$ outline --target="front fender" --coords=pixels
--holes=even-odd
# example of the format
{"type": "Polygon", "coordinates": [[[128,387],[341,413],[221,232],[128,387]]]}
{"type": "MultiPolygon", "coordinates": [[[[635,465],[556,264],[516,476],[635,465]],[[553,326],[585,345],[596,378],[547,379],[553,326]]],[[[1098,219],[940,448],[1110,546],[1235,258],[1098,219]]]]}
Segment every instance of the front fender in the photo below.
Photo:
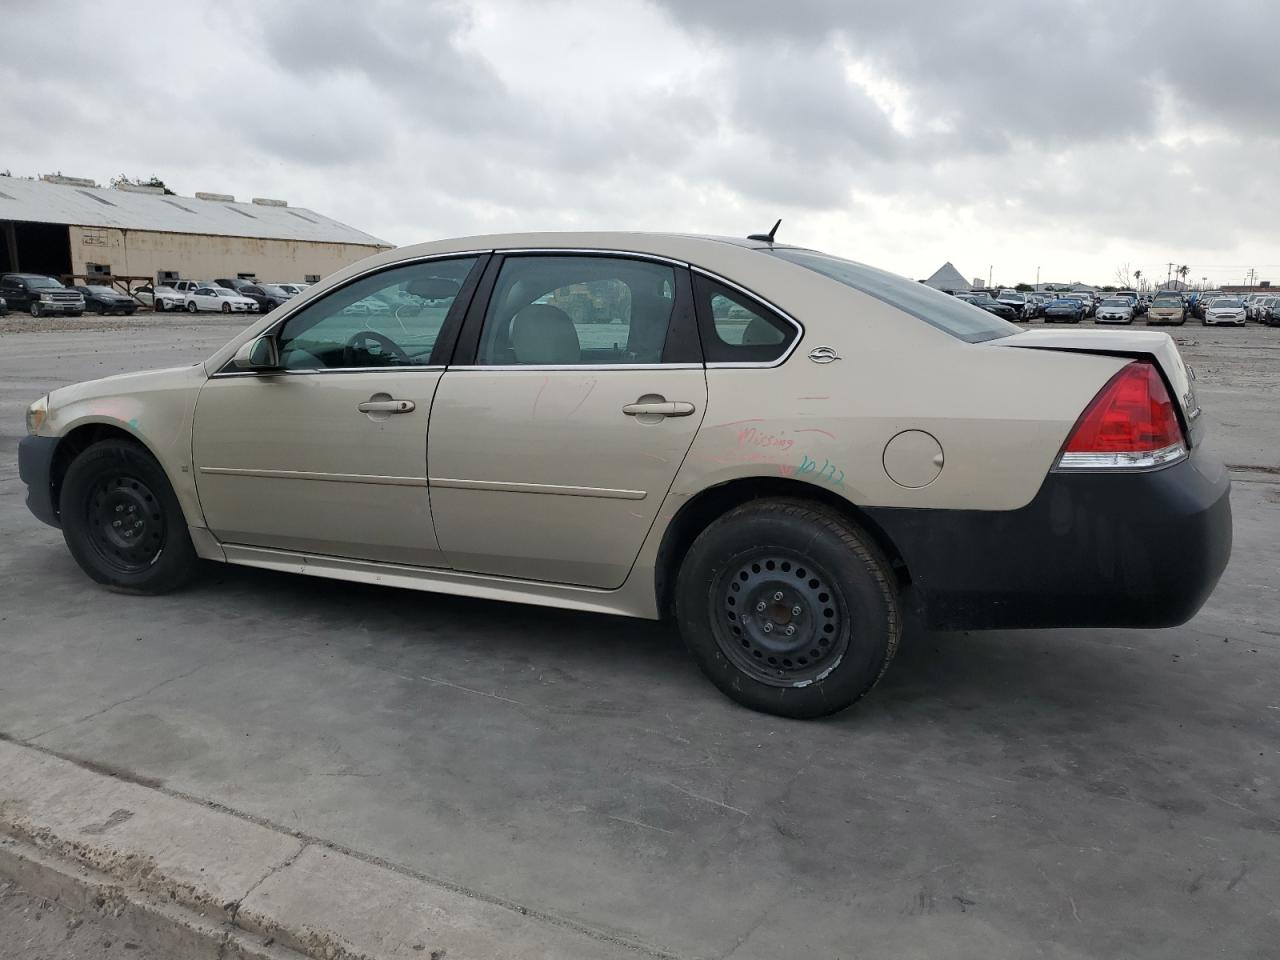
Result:
{"type": "Polygon", "coordinates": [[[178,498],[189,526],[205,526],[196,491],[191,459],[191,434],[196,400],[206,378],[202,365],[107,378],[63,388],[50,394],[48,415],[41,427],[40,436],[65,439],[87,428],[106,426],[125,433],[139,442],[154,456],[164,470],[178,498]]]}

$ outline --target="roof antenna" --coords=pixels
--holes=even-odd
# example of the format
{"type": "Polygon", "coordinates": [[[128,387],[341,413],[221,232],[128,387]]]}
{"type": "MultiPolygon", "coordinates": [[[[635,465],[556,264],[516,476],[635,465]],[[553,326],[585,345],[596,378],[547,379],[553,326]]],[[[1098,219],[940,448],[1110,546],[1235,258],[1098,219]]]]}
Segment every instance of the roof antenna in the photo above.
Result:
{"type": "Polygon", "coordinates": [[[781,223],[781,219],[778,219],[768,234],[752,234],[746,238],[750,240],[765,242],[772,244],[777,231],[781,223]]]}

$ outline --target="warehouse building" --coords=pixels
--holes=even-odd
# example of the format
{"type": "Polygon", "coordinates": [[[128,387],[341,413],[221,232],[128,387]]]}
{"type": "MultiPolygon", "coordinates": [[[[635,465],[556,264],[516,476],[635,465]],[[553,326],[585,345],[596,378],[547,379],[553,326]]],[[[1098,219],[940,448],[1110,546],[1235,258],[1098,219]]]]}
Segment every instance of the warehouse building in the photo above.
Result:
{"type": "Polygon", "coordinates": [[[71,282],[115,283],[129,288],[142,282],[241,277],[270,282],[315,282],[323,276],[391,246],[383,240],[307,209],[291,207],[284,201],[259,198],[243,203],[228,195],[197,193],[194,198],[168,194],[163,188],[128,184],[103,189],[91,180],[50,175],[36,180],[0,177],[0,270],[47,274],[71,282]]]}

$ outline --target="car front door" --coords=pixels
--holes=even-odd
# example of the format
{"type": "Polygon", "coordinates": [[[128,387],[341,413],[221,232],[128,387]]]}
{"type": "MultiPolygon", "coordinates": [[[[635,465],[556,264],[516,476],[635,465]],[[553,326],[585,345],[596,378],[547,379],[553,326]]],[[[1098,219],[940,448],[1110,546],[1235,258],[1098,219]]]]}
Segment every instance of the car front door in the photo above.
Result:
{"type": "Polygon", "coordinates": [[[225,543],[332,556],[426,566],[443,565],[431,518],[426,465],[428,416],[447,353],[483,264],[475,255],[417,261],[377,271],[349,282],[286,316],[272,329],[280,359],[279,369],[259,372],[225,369],[211,376],[198,397],[193,432],[193,453],[199,497],[208,527],[225,543]],[[375,318],[359,306],[376,293],[393,307],[375,318]]]}
{"type": "Polygon", "coordinates": [[[707,385],[698,344],[688,268],[659,260],[619,255],[529,254],[494,257],[468,316],[454,361],[441,380],[432,410],[427,459],[434,521],[441,548],[454,569],[526,579],[608,588],[622,585],[702,421],[707,385]]]}

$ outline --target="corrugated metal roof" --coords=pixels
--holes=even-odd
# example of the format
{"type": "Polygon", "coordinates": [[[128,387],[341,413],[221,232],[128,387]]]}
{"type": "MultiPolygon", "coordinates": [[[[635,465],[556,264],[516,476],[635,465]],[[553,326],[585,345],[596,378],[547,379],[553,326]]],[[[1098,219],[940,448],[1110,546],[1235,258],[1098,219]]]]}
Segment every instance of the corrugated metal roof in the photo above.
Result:
{"type": "Polygon", "coordinates": [[[204,200],[180,196],[166,196],[102,188],[93,188],[0,176],[0,220],[7,220],[191,234],[391,246],[388,242],[305,208],[204,200]]]}

